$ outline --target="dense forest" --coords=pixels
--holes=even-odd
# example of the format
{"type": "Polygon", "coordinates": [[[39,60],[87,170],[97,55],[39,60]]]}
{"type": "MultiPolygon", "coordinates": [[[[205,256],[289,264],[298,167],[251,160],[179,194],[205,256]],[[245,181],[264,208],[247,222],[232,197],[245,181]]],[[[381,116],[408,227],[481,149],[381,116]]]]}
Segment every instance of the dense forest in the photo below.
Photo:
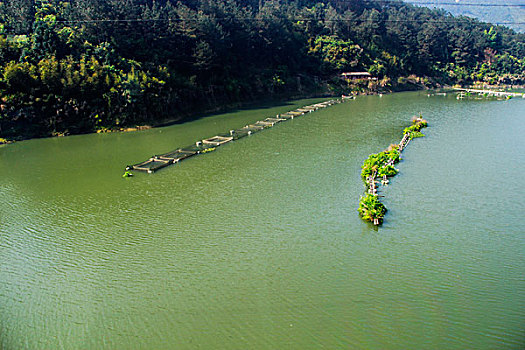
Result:
{"type": "Polygon", "coordinates": [[[523,83],[525,68],[525,35],[501,26],[492,26],[467,17],[456,18],[444,11],[413,6],[399,1],[341,0],[82,0],[18,0],[0,2],[0,137],[9,138],[31,137],[89,132],[191,117],[196,113],[241,102],[333,91],[339,93],[348,89],[376,89],[393,90],[408,87],[412,84],[468,84],[476,81],[523,83]],[[364,84],[348,86],[340,79],[340,72],[367,71],[379,79],[364,84]]]}

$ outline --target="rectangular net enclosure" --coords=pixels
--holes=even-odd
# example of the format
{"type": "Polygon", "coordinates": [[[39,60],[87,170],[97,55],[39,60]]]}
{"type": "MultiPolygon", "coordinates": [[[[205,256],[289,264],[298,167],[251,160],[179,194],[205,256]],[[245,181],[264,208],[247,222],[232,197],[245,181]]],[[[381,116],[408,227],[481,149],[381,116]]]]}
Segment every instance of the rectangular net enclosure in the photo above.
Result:
{"type": "Polygon", "coordinates": [[[283,121],[286,121],[286,119],[282,118],[273,118],[272,117],[264,119],[265,122],[275,123],[279,123],[283,121]]]}
{"type": "Polygon", "coordinates": [[[257,125],[259,125],[265,127],[263,128],[272,127],[275,123],[263,121],[258,121],[254,124],[257,125]]]}
{"type": "Polygon", "coordinates": [[[192,152],[193,150],[196,154],[200,153],[205,150],[210,148],[214,148],[216,146],[209,144],[203,144],[203,143],[199,141],[195,144],[184,147],[183,146],[180,150],[187,152],[192,152]]]}
{"type": "Polygon", "coordinates": [[[127,167],[128,170],[138,170],[145,171],[149,173],[152,173],[173,163],[173,160],[164,160],[152,158],[151,158],[146,161],[133,165],[127,167]]]}
{"type": "Polygon", "coordinates": [[[302,107],[303,110],[306,110],[310,112],[315,111],[318,109],[319,109],[319,107],[313,106],[305,106],[307,107],[302,107]]]}
{"type": "Polygon", "coordinates": [[[252,133],[260,131],[264,129],[264,126],[261,125],[251,124],[242,128],[242,130],[244,130],[251,131],[252,133]]]}
{"type": "Polygon", "coordinates": [[[215,146],[219,146],[225,143],[229,142],[233,140],[233,137],[229,136],[230,137],[225,137],[217,135],[217,136],[212,137],[207,139],[203,139],[202,142],[205,144],[210,144],[215,146]]]}
{"type": "Polygon", "coordinates": [[[172,160],[173,162],[177,162],[183,159],[185,159],[194,155],[197,154],[197,151],[184,151],[180,149],[178,149],[173,151],[159,155],[156,155],[154,158],[162,160],[172,160]]]}
{"type": "Polygon", "coordinates": [[[243,129],[240,129],[236,130],[230,130],[230,132],[228,133],[222,133],[217,136],[228,137],[233,137],[233,140],[237,140],[241,138],[245,137],[251,134],[252,132],[248,130],[243,129]]]}

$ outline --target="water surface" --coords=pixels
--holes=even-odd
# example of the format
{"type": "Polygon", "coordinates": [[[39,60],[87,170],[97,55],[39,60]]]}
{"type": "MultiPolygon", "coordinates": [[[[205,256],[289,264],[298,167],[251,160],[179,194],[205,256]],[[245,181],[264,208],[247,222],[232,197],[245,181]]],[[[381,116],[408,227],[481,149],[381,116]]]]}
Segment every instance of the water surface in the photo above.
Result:
{"type": "Polygon", "coordinates": [[[284,123],[150,175],[137,173],[134,178],[121,178],[124,166],[193,142],[318,100],[293,101],[289,104],[212,116],[189,123],[138,132],[23,141],[0,149],[0,349],[338,349],[522,349],[525,345],[525,219],[525,192],[521,184],[525,170],[525,100],[495,101],[457,101],[452,95],[427,97],[426,93],[403,93],[394,95],[361,97],[284,123]],[[359,176],[361,163],[370,154],[398,141],[411,116],[420,112],[430,121],[425,138],[414,140],[404,153],[399,173],[381,193],[389,210],[383,226],[378,230],[359,219],[356,209],[363,187],[359,176]]]}

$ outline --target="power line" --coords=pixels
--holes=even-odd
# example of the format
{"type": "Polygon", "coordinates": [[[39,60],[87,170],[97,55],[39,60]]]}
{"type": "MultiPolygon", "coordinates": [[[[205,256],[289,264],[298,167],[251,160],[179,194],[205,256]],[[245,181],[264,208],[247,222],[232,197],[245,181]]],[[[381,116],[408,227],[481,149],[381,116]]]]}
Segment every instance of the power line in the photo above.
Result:
{"type": "MultiPolygon", "coordinates": [[[[57,20],[56,23],[64,23],[68,24],[81,23],[134,23],[147,22],[151,23],[156,22],[197,22],[207,20],[228,20],[249,21],[258,22],[271,20],[271,18],[241,17],[205,17],[201,18],[172,18],[150,19],[139,18],[129,19],[89,19],[84,20],[80,19],[74,20],[57,20]]],[[[418,23],[422,22],[441,23],[450,23],[452,19],[450,20],[435,20],[427,18],[419,19],[384,19],[380,20],[368,19],[346,19],[342,18],[338,19],[320,19],[296,17],[288,17],[285,19],[292,21],[315,22],[326,22],[330,23],[335,22],[350,22],[359,23],[366,22],[389,23],[418,23]]],[[[525,22],[490,22],[489,24],[501,25],[518,24],[518,25],[525,24],[525,22]]],[[[477,21],[475,18],[459,21],[457,17],[454,17],[456,22],[460,22],[477,21]]],[[[17,21],[16,22],[21,23],[21,21],[17,21]]]]}
{"type": "MultiPolygon", "coordinates": [[[[207,17],[203,18],[174,18],[152,19],[143,19],[139,18],[133,19],[103,19],[81,20],[57,20],[56,23],[98,23],[141,22],[195,22],[212,19],[213,20],[227,20],[250,21],[268,21],[272,18],[240,17],[207,17]]],[[[424,21],[429,21],[433,23],[450,23],[450,21],[444,20],[434,20],[426,18],[418,20],[419,19],[408,19],[390,20],[386,19],[382,20],[366,19],[325,19],[306,18],[298,17],[287,17],[286,19],[291,21],[324,22],[354,22],[358,23],[365,22],[376,22],[380,23],[387,22],[402,22],[416,23],[424,21]]],[[[495,24],[499,25],[508,24],[525,24],[525,22],[492,22],[488,24],[495,24]]],[[[468,21],[474,21],[477,19],[473,18],[468,21]]],[[[454,21],[459,21],[456,17],[454,21]]]]}
{"type": "MultiPolygon", "coordinates": [[[[159,22],[196,22],[204,20],[226,20],[249,21],[256,21],[258,22],[271,20],[266,18],[248,17],[204,17],[202,18],[163,18],[151,19],[139,18],[117,19],[82,19],[58,20],[55,22],[68,24],[81,23],[144,23],[148,22],[152,23],[159,22]]],[[[492,7],[514,7],[525,8],[525,4],[470,3],[452,2],[445,2],[439,3],[427,1],[421,2],[404,2],[397,0],[360,0],[363,2],[385,4],[408,5],[429,5],[440,6],[444,5],[463,6],[492,7]]],[[[314,22],[314,21],[332,23],[343,22],[347,23],[351,22],[358,23],[368,22],[389,23],[417,23],[429,21],[432,23],[451,23],[447,20],[434,20],[426,18],[421,20],[415,19],[404,19],[390,20],[386,19],[377,21],[372,19],[318,19],[295,17],[286,17],[287,20],[295,21],[314,22]]],[[[506,21],[508,22],[492,22],[489,24],[502,25],[524,25],[525,22],[506,21]]],[[[353,0],[335,0],[338,2],[350,2],[353,0]]],[[[473,18],[459,22],[475,21],[476,19],[473,18]]],[[[12,21],[20,23],[26,21],[12,21]]]]}

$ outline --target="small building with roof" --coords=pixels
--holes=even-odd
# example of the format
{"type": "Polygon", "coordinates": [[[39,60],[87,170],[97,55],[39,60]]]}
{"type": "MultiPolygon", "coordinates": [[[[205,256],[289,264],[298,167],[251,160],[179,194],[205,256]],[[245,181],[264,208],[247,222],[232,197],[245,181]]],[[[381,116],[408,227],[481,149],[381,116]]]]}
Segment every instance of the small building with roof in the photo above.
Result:
{"type": "Polygon", "coordinates": [[[376,80],[378,79],[374,77],[368,72],[343,72],[345,73],[341,73],[341,79],[346,80],[376,80]]]}

